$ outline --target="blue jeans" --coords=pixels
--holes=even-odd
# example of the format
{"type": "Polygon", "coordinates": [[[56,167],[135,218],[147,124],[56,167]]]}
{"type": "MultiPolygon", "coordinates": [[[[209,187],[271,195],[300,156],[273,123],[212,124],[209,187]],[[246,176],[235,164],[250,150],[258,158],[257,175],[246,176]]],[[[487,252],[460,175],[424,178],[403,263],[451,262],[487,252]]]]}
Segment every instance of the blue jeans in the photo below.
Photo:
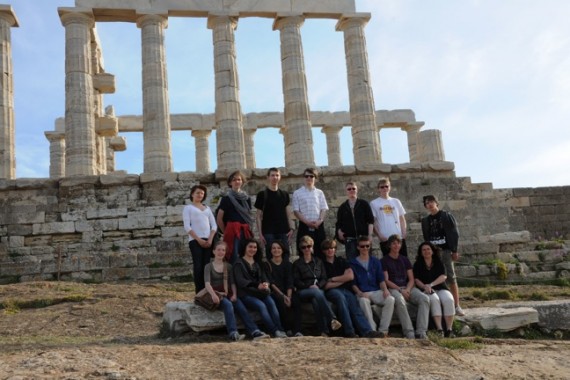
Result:
{"type": "Polygon", "coordinates": [[[338,314],[343,327],[344,335],[352,335],[356,332],[354,326],[362,336],[364,336],[369,333],[372,329],[368,321],[362,311],[360,307],[357,299],[353,292],[345,288],[334,288],[326,291],[326,297],[336,305],[338,314]]]}
{"type": "Polygon", "coordinates": [[[301,300],[307,302],[312,302],[315,313],[316,315],[318,333],[329,333],[329,329],[332,319],[336,319],[336,318],[328,303],[323,290],[316,288],[305,288],[296,292],[301,300]]]}
{"type": "Polygon", "coordinates": [[[287,330],[291,330],[293,334],[301,332],[302,320],[302,314],[301,309],[300,300],[294,293],[291,300],[291,307],[287,307],[284,302],[283,297],[274,293],[270,294],[276,305],[280,315],[281,319],[281,323],[283,327],[287,330]]]}
{"type": "Polygon", "coordinates": [[[357,249],[357,242],[358,242],[356,238],[347,238],[346,242],[345,243],[345,256],[347,261],[349,261],[359,255],[359,253],[357,249]]]}
{"type": "Polygon", "coordinates": [[[269,294],[262,299],[261,299],[248,295],[244,295],[239,297],[243,303],[248,309],[256,311],[260,313],[263,323],[270,333],[274,335],[277,330],[283,331],[283,327],[281,325],[279,313],[275,304],[275,303],[269,294]]]}
{"type": "Polygon", "coordinates": [[[204,268],[210,261],[212,253],[212,248],[202,248],[196,240],[189,241],[189,248],[191,252],[192,259],[193,265],[193,275],[195,287],[195,292],[197,293],[205,287],[204,278],[204,268]]]}
{"type": "Polygon", "coordinates": [[[267,259],[268,261],[272,259],[271,250],[271,244],[275,241],[281,241],[286,249],[283,253],[283,260],[289,261],[290,249],[287,234],[262,234],[266,242],[266,247],[265,245],[267,259]]]}
{"type": "Polygon", "coordinates": [[[235,326],[235,317],[234,310],[242,321],[248,333],[251,335],[255,332],[260,330],[251,317],[247,309],[241,300],[238,297],[235,302],[232,303],[228,298],[224,297],[222,301],[221,306],[223,309],[226,322],[226,326],[228,330],[228,333],[238,330],[235,326]],[[233,319],[234,326],[234,330],[230,331],[230,326],[227,321],[230,320],[233,319]],[[228,316],[226,313],[226,308],[228,308],[228,303],[231,308],[231,315],[228,320],[228,316]]]}

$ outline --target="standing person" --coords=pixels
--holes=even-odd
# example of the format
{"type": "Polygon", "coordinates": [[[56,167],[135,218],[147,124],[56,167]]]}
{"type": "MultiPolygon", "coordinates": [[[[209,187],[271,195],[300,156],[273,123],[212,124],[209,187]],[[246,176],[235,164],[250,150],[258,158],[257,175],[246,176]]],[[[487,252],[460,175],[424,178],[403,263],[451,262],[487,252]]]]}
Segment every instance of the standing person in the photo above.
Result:
{"type": "Polygon", "coordinates": [[[447,283],[453,296],[455,305],[455,314],[459,316],[464,316],[465,314],[459,303],[459,290],[454,266],[454,262],[459,259],[458,247],[459,233],[456,221],[451,213],[439,209],[439,204],[437,198],[433,195],[428,195],[423,197],[423,204],[430,214],[422,218],[422,231],[424,240],[430,242],[438,247],[442,250],[442,260],[446,269],[447,279],[447,283]]]}
{"type": "Polygon", "coordinates": [[[257,194],[256,200],[254,206],[257,210],[256,217],[258,231],[260,235],[260,239],[266,250],[267,260],[271,260],[271,244],[275,241],[281,241],[287,249],[283,253],[283,259],[289,261],[289,243],[295,228],[291,215],[292,213],[289,193],[278,188],[281,178],[281,174],[278,168],[272,167],[267,171],[268,186],[257,194]]]}
{"type": "Polygon", "coordinates": [[[392,235],[398,235],[401,239],[401,249],[400,254],[407,256],[407,249],[405,240],[407,235],[407,225],[405,217],[406,213],[401,203],[398,199],[389,196],[391,185],[389,178],[382,178],[378,181],[377,188],[378,186],[379,197],[374,200],[370,203],[374,217],[374,230],[380,241],[380,247],[384,257],[390,250],[388,243],[388,238],[392,235]]]}
{"type": "Polygon", "coordinates": [[[240,250],[240,257],[236,262],[234,266],[234,274],[239,298],[247,308],[260,314],[264,325],[273,336],[277,338],[283,338],[288,337],[281,326],[280,315],[273,299],[270,295],[270,285],[267,279],[266,275],[261,266],[262,253],[260,245],[255,239],[247,239],[240,250]]]}
{"type": "Polygon", "coordinates": [[[292,336],[298,337],[303,336],[301,332],[301,324],[302,318],[300,300],[296,295],[293,295],[294,287],[293,280],[292,263],[284,258],[285,246],[282,241],[277,240],[271,243],[270,250],[272,257],[266,264],[266,273],[270,282],[271,292],[271,296],[274,300],[278,309],[281,318],[281,322],[286,331],[291,333],[292,336]]]}
{"type": "Polygon", "coordinates": [[[207,263],[209,263],[212,255],[212,248],[213,240],[217,230],[217,225],[213,214],[210,208],[202,203],[207,198],[207,188],[203,185],[196,185],[191,188],[190,194],[191,204],[186,205],[183,209],[183,218],[184,228],[189,237],[189,247],[192,256],[193,270],[193,274],[196,294],[205,287],[204,278],[204,269],[207,263]]]}
{"type": "Polygon", "coordinates": [[[416,259],[413,268],[416,286],[429,296],[430,300],[430,306],[432,318],[439,334],[446,337],[454,337],[453,328],[453,321],[455,313],[454,300],[452,295],[445,283],[447,277],[443,263],[440,256],[440,252],[439,248],[429,242],[423,242],[418,248],[416,259]],[[444,334],[442,323],[442,313],[444,317],[446,329],[444,334]]]}
{"type": "Polygon", "coordinates": [[[318,178],[318,173],[316,169],[312,168],[307,168],[304,172],[304,185],[293,193],[293,199],[292,201],[294,214],[299,219],[299,226],[297,236],[297,246],[299,246],[302,237],[307,236],[311,237],[315,244],[315,253],[319,258],[323,258],[320,248],[321,243],[326,237],[323,223],[327,213],[328,207],[323,191],[315,187],[315,183],[318,178]]]}
{"type": "Polygon", "coordinates": [[[371,306],[373,304],[382,305],[382,309],[378,331],[383,337],[387,337],[394,310],[395,299],[388,290],[381,262],[375,257],[370,255],[371,243],[370,237],[363,236],[358,239],[357,247],[360,255],[350,260],[350,265],[354,274],[354,281],[352,287],[358,299],[359,306],[366,317],[372,329],[376,331],[377,325],[375,322],[371,306]]]}
{"type": "Polygon", "coordinates": [[[336,249],[336,241],[326,239],[322,244],[322,250],[325,256],[324,264],[328,280],[325,286],[325,294],[328,299],[335,304],[342,324],[345,337],[357,337],[355,326],[360,336],[369,338],[383,337],[384,335],[374,331],[359,305],[355,295],[352,290],[352,286],[354,275],[352,270],[345,259],[335,255],[336,249]]]}
{"type": "Polygon", "coordinates": [[[238,333],[235,312],[239,315],[249,334],[256,340],[268,338],[270,337],[260,330],[252,319],[243,303],[237,297],[237,291],[232,269],[231,265],[225,261],[226,247],[226,243],[222,241],[217,241],[214,246],[214,259],[206,265],[204,271],[205,287],[211,295],[212,299],[223,311],[226,326],[230,340],[235,341],[243,340],[245,336],[238,333]],[[220,299],[215,291],[224,293],[224,297],[220,299]],[[227,281],[228,288],[227,289],[228,293],[225,293],[224,281],[227,281]]]}
{"type": "Polygon", "coordinates": [[[386,283],[391,294],[395,299],[395,308],[402,327],[403,332],[406,338],[414,339],[414,329],[406,306],[406,302],[410,302],[418,307],[416,319],[416,333],[415,337],[419,339],[427,339],[427,332],[430,307],[430,300],[428,296],[415,287],[415,281],[411,263],[407,257],[400,254],[401,244],[401,238],[397,235],[391,235],[388,240],[388,245],[390,248],[389,254],[383,257],[381,261],[384,269],[384,275],[386,283]]]}
{"type": "Polygon", "coordinates": [[[253,237],[252,231],[253,219],[250,213],[251,207],[251,200],[247,193],[241,189],[246,180],[245,175],[239,170],[230,174],[228,178],[227,183],[230,188],[226,196],[222,197],[217,215],[217,224],[223,234],[223,239],[227,245],[226,260],[234,265],[237,260],[241,243],[246,240],[253,237]]]}
{"type": "Polygon", "coordinates": [[[326,271],[321,260],[313,255],[314,240],[308,236],[302,236],[299,242],[298,248],[301,253],[299,258],[293,264],[293,275],[295,288],[298,296],[303,301],[311,301],[316,316],[318,332],[323,336],[328,336],[330,331],[329,327],[333,330],[337,330],[343,326],[336,318],[328,303],[323,290],[327,282],[326,271]]]}
{"type": "Polygon", "coordinates": [[[337,214],[336,231],[339,241],[345,245],[345,256],[348,261],[358,256],[357,243],[358,236],[367,236],[372,237],[374,222],[374,216],[368,202],[362,199],[358,198],[358,188],[355,182],[347,182],[345,188],[347,193],[348,199],[339,206],[337,214]]]}

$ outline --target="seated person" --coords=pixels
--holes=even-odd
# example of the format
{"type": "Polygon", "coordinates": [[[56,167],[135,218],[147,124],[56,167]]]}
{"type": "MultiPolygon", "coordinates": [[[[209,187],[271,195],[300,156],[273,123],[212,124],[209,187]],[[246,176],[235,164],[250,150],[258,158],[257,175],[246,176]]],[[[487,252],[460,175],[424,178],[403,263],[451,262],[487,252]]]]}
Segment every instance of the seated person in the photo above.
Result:
{"type": "Polygon", "coordinates": [[[225,262],[226,247],[226,243],[222,241],[218,241],[213,247],[214,259],[205,266],[204,273],[205,287],[210,294],[214,303],[218,303],[218,307],[223,310],[226,327],[231,341],[239,341],[244,339],[245,335],[238,333],[234,310],[240,316],[248,332],[255,340],[269,338],[269,336],[261,331],[252,319],[243,303],[237,297],[237,291],[232,269],[231,265],[225,262]],[[214,290],[225,293],[224,297],[220,299],[214,290]],[[223,285],[226,280],[228,285],[223,285]]]}
{"type": "Polygon", "coordinates": [[[316,315],[318,332],[323,336],[328,336],[330,329],[337,330],[343,326],[336,318],[328,303],[323,290],[327,281],[325,268],[323,262],[313,255],[313,246],[314,242],[312,238],[308,236],[304,236],[299,239],[299,250],[303,255],[293,263],[293,276],[296,293],[302,301],[311,302],[316,315]]]}
{"type": "Polygon", "coordinates": [[[282,241],[276,240],[271,243],[270,248],[271,259],[264,263],[272,292],[271,296],[274,300],[278,309],[281,318],[281,322],[287,331],[296,337],[302,336],[301,329],[301,307],[299,298],[293,295],[294,286],[293,282],[292,263],[283,257],[286,251],[286,247],[282,241]]]}
{"type": "Polygon", "coordinates": [[[406,302],[410,302],[418,307],[416,319],[416,333],[415,337],[419,339],[427,339],[427,332],[429,313],[430,301],[429,297],[414,286],[415,282],[411,263],[407,257],[400,254],[401,242],[401,238],[397,235],[392,235],[388,238],[387,245],[390,253],[382,258],[382,265],[384,269],[385,280],[391,294],[395,299],[395,309],[402,327],[403,332],[406,338],[414,339],[414,334],[413,326],[406,306],[406,302]]]}
{"type": "Polygon", "coordinates": [[[277,338],[283,338],[287,337],[281,325],[280,316],[274,301],[270,294],[269,282],[267,280],[265,273],[262,269],[260,264],[262,257],[262,253],[260,245],[255,239],[247,239],[240,250],[240,257],[236,262],[234,266],[234,275],[236,283],[238,297],[248,309],[259,312],[265,326],[272,335],[277,338]]]}
{"type": "Polygon", "coordinates": [[[445,267],[441,258],[440,249],[430,242],[423,242],[418,248],[416,259],[413,268],[416,286],[429,296],[430,300],[430,308],[433,321],[439,334],[446,337],[454,337],[452,326],[455,313],[454,299],[446,284],[447,277],[445,267]],[[444,334],[442,323],[442,313],[444,317],[446,330],[444,334]]]}
{"type": "Polygon", "coordinates": [[[395,299],[389,292],[385,280],[381,262],[376,257],[370,256],[371,242],[368,236],[360,236],[357,241],[358,256],[350,260],[350,265],[354,274],[354,280],[352,288],[356,295],[360,306],[372,329],[376,330],[377,326],[374,320],[371,304],[383,305],[378,331],[383,337],[387,336],[393,313],[395,299]]]}
{"type": "Polygon", "coordinates": [[[337,311],[343,326],[344,335],[347,337],[357,337],[355,330],[355,326],[360,336],[374,338],[379,337],[383,337],[383,335],[375,331],[371,326],[359,305],[355,295],[352,290],[352,281],[354,277],[353,272],[345,259],[335,255],[336,249],[336,241],[325,239],[321,245],[321,250],[324,254],[325,258],[324,262],[326,273],[328,280],[325,286],[325,294],[328,299],[336,305],[337,311]]]}

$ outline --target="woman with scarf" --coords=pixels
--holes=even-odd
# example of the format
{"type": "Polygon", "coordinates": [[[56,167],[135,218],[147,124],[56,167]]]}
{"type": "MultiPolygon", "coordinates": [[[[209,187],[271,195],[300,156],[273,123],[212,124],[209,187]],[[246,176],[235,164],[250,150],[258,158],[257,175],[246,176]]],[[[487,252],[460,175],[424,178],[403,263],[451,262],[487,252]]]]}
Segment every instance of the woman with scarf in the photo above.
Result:
{"type": "Polygon", "coordinates": [[[246,192],[241,189],[246,180],[245,175],[239,170],[230,174],[227,183],[230,188],[226,196],[222,197],[216,218],[218,226],[224,235],[223,238],[227,245],[226,260],[233,265],[237,260],[240,247],[245,240],[253,237],[252,231],[253,219],[250,212],[251,208],[251,200],[246,192]]]}

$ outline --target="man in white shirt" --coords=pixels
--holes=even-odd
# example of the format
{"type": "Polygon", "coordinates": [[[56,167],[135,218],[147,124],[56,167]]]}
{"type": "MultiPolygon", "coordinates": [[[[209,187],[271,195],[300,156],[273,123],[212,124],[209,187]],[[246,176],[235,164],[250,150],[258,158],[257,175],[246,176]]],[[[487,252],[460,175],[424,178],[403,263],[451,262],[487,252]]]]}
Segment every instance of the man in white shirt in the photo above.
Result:
{"type": "Polygon", "coordinates": [[[380,247],[384,256],[388,254],[390,250],[387,244],[388,238],[393,235],[398,235],[402,241],[402,246],[400,252],[401,255],[407,256],[407,249],[405,241],[407,234],[407,226],[405,218],[405,211],[401,203],[398,199],[389,196],[391,185],[388,178],[381,178],[378,183],[378,191],[380,196],[370,203],[374,217],[374,230],[380,241],[380,247]]]}
{"type": "Polygon", "coordinates": [[[317,256],[322,259],[324,258],[320,249],[322,241],[326,240],[326,237],[323,223],[327,213],[328,207],[323,191],[315,187],[315,183],[318,177],[318,173],[316,169],[312,168],[307,168],[304,172],[304,185],[293,193],[292,202],[294,214],[299,221],[299,226],[297,236],[297,247],[298,249],[300,239],[304,236],[310,236],[314,241],[314,251],[317,256]]]}

